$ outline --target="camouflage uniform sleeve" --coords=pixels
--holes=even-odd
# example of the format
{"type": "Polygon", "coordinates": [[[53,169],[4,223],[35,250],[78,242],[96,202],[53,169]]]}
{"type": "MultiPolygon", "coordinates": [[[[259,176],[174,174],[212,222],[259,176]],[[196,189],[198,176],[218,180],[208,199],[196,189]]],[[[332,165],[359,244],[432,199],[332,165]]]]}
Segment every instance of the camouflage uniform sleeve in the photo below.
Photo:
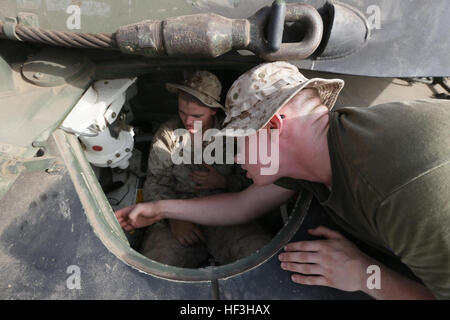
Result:
{"type": "Polygon", "coordinates": [[[154,201],[168,199],[175,199],[176,197],[175,191],[176,181],[173,172],[173,167],[174,165],[171,158],[171,154],[173,149],[173,142],[171,141],[170,134],[166,128],[161,128],[155,136],[150,152],[148,162],[148,174],[143,189],[144,201],[154,201]]]}
{"type": "Polygon", "coordinates": [[[233,170],[231,174],[227,176],[226,177],[226,190],[229,192],[238,192],[243,190],[250,186],[253,183],[251,179],[250,179],[245,176],[245,172],[241,167],[241,166],[237,164],[233,165],[233,170]]]}

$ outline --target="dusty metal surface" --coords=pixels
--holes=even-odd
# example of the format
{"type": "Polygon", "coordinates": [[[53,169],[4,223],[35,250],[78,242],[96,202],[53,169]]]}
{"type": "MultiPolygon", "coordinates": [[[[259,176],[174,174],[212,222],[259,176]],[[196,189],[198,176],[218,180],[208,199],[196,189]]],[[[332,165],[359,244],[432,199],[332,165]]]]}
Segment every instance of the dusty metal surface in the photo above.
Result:
{"type": "Polygon", "coordinates": [[[343,58],[352,54],[363,48],[370,40],[372,31],[368,19],[361,12],[350,6],[337,2],[332,4],[328,3],[322,10],[322,15],[329,23],[323,37],[320,48],[314,53],[316,60],[326,60],[343,58]]]}
{"type": "Polygon", "coordinates": [[[143,256],[130,247],[99,184],[97,179],[85,157],[84,153],[75,136],[57,130],[54,134],[54,138],[86,212],[88,219],[97,235],[108,249],[120,259],[136,269],[149,274],[167,279],[181,281],[206,281],[225,278],[233,276],[237,273],[244,272],[259,266],[269,259],[284,245],[293,237],[302,223],[308,209],[312,195],[304,194],[299,197],[291,215],[286,224],[268,245],[263,248],[257,253],[233,263],[222,266],[194,269],[186,269],[162,265],[143,256]]]}
{"type": "Polygon", "coordinates": [[[274,52],[273,45],[266,40],[265,31],[272,20],[271,7],[264,7],[248,19],[230,19],[214,13],[206,13],[168,18],[164,20],[148,20],[133,24],[119,27],[115,33],[90,33],[58,31],[4,21],[0,23],[0,31],[4,37],[14,40],[35,42],[66,47],[91,48],[119,48],[126,53],[140,54],[150,57],[163,56],[207,58],[215,58],[232,50],[247,49],[253,52],[265,60],[281,60],[304,59],[310,56],[317,48],[322,40],[323,26],[322,19],[316,10],[311,6],[300,3],[291,3],[286,6],[285,22],[298,24],[304,35],[303,39],[297,43],[283,43],[277,46],[278,50],[274,52]]]}
{"type": "Polygon", "coordinates": [[[215,58],[232,50],[247,49],[253,52],[265,60],[279,60],[304,59],[310,56],[317,48],[322,40],[323,26],[322,18],[314,7],[300,3],[291,3],[286,6],[286,13],[280,23],[295,23],[300,26],[305,37],[298,43],[284,43],[276,45],[277,50],[273,50],[274,44],[269,43],[266,39],[265,33],[268,26],[272,26],[275,18],[271,13],[271,7],[266,6],[247,19],[230,19],[214,13],[206,13],[174,17],[161,20],[147,20],[137,23],[119,27],[115,33],[90,33],[59,31],[21,24],[12,18],[6,16],[4,21],[0,23],[0,36],[13,40],[34,42],[66,47],[114,49],[118,48],[125,53],[139,54],[150,57],[163,56],[209,58],[215,58]]]}
{"type": "MultiPolygon", "coordinates": [[[[302,60],[293,62],[300,68],[321,71],[337,73],[383,77],[415,77],[432,76],[437,77],[450,75],[450,56],[448,55],[450,43],[450,8],[447,0],[430,2],[421,0],[402,1],[380,0],[345,0],[340,2],[349,5],[357,10],[369,21],[370,31],[370,37],[365,45],[361,47],[356,51],[343,57],[328,59],[302,60]]],[[[349,35],[342,37],[338,36],[333,42],[338,43],[349,39],[349,35]]],[[[315,5],[321,5],[324,1],[313,1],[315,5]]],[[[336,55],[341,50],[335,50],[336,55]]],[[[342,27],[346,27],[345,23],[342,27]]]]}
{"type": "Polygon", "coordinates": [[[93,77],[94,69],[82,55],[75,55],[63,49],[54,49],[46,50],[34,55],[19,43],[4,40],[0,40],[0,97],[1,101],[0,110],[1,114],[0,141],[2,148],[0,152],[0,160],[2,173],[0,177],[0,199],[17,178],[20,173],[35,168],[43,168],[51,164],[43,162],[46,158],[37,159],[32,157],[40,150],[45,153],[45,142],[52,132],[65,117],[82,94],[93,77]]]}
{"type": "MultiPolygon", "coordinates": [[[[4,80],[12,81],[13,87],[9,90],[1,90],[0,95],[2,102],[1,108],[2,118],[2,125],[0,129],[0,140],[12,144],[28,147],[34,142],[47,140],[50,134],[65,117],[90,83],[93,75],[93,67],[80,57],[76,58],[69,51],[62,49],[52,49],[39,53],[36,60],[31,54],[27,61],[22,61],[11,66],[7,65],[0,72],[0,79],[12,72],[11,77],[4,80]],[[73,72],[63,72],[76,63],[80,64],[73,68],[73,72]],[[34,78],[34,83],[29,82],[22,75],[22,71],[26,77],[34,78]],[[57,60],[53,58],[56,54],[59,58],[57,60]],[[50,80],[45,83],[45,79],[50,80]]],[[[7,47],[0,48],[0,60],[7,47]]]]}
{"type": "MultiPolygon", "coordinates": [[[[349,11],[356,13],[351,20],[356,23],[348,23],[347,19],[341,19],[321,10],[327,1],[323,0],[308,0],[306,3],[319,10],[328,36],[324,37],[320,49],[312,58],[306,60],[292,59],[296,65],[305,69],[351,74],[386,77],[450,76],[449,42],[450,18],[450,8],[445,0],[436,0],[431,4],[422,0],[399,1],[383,0],[343,0],[338,2],[353,8],[349,11]],[[358,20],[358,15],[370,30],[369,36],[361,40],[366,28],[358,20]]],[[[222,0],[182,0],[152,1],[151,5],[144,1],[130,0],[91,0],[74,3],[68,0],[60,1],[53,0],[45,1],[35,0],[23,1],[7,0],[0,3],[0,21],[5,22],[7,18],[16,19],[19,24],[37,26],[53,32],[104,33],[111,35],[120,27],[146,20],[158,21],[202,13],[217,14],[230,19],[243,19],[251,16],[264,6],[270,6],[273,1],[263,0],[234,1],[222,0]]],[[[285,36],[290,38],[289,42],[303,38],[303,30],[295,28],[291,30],[285,26],[285,36]]],[[[98,41],[107,43],[112,39],[109,35],[109,39],[98,38],[98,41]]],[[[298,0],[291,0],[288,4],[305,2],[298,0]]],[[[155,51],[149,49],[146,53],[154,56],[155,51]]],[[[90,39],[79,39],[79,44],[90,39]]],[[[0,24],[0,32],[3,33],[4,26],[0,24]]]]}
{"type": "Polygon", "coordinates": [[[59,155],[55,144],[50,137],[48,152],[62,163],[61,170],[52,174],[42,171],[22,174],[0,202],[0,299],[162,299],[208,299],[212,297],[210,283],[185,283],[163,280],[141,273],[123,263],[107,249],[95,233],[86,215],[70,176],[59,155]],[[73,280],[78,274],[79,282],[73,280]],[[80,271],[75,274],[74,270],[80,271]]]}

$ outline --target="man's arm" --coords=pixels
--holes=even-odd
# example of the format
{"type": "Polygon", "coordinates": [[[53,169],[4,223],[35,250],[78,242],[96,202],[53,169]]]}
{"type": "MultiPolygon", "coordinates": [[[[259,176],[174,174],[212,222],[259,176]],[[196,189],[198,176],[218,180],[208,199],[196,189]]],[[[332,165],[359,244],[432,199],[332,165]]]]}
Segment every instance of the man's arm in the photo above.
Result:
{"type": "Polygon", "coordinates": [[[234,164],[232,169],[232,173],[230,175],[226,176],[226,190],[229,192],[237,192],[245,189],[252,185],[253,181],[250,179],[246,177],[245,172],[241,167],[240,165],[236,164],[234,164]]]}
{"type": "Polygon", "coordinates": [[[253,185],[246,189],[238,193],[225,193],[202,198],[197,198],[182,200],[164,200],[139,204],[121,209],[116,212],[116,216],[121,226],[127,230],[131,230],[135,228],[140,228],[154,223],[162,219],[177,219],[205,225],[215,225],[220,226],[240,224],[250,221],[266,213],[279,206],[289,199],[296,192],[271,184],[273,185],[261,186],[253,185]]]}
{"type": "MultiPolygon", "coordinates": [[[[362,291],[376,299],[381,300],[434,300],[436,298],[431,291],[423,285],[404,276],[392,270],[375,260],[371,259],[368,266],[373,265],[380,267],[380,277],[381,283],[379,289],[375,288],[369,289],[366,282],[363,284],[362,291]]],[[[367,278],[371,275],[367,274],[367,278]]]]}
{"type": "Polygon", "coordinates": [[[411,280],[400,274],[393,271],[361,252],[357,247],[338,232],[321,226],[308,232],[312,235],[326,238],[326,240],[303,241],[288,244],[285,248],[285,252],[279,255],[282,269],[293,272],[291,277],[292,281],[300,284],[326,286],[346,291],[362,291],[375,298],[384,300],[397,299],[436,299],[431,291],[421,284],[411,280]],[[375,282],[375,286],[369,278],[369,277],[379,277],[379,287],[375,282]],[[375,266],[380,270],[371,271],[368,266],[375,266]],[[378,274],[366,272],[374,272],[379,272],[378,274]]]}
{"type": "Polygon", "coordinates": [[[176,182],[173,173],[173,164],[171,158],[170,139],[167,133],[164,132],[164,128],[160,128],[157,134],[156,134],[150,150],[148,161],[148,173],[143,188],[144,201],[155,201],[165,199],[173,199],[177,197],[175,192],[176,182]]]}

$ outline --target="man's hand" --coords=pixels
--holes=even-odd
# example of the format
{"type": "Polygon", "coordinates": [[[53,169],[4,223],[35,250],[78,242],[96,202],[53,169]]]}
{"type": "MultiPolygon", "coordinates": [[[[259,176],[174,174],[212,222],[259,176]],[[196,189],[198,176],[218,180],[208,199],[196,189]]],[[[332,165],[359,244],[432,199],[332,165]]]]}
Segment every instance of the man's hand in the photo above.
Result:
{"type": "Polygon", "coordinates": [[[362,290],[366,285],[366,270],[370,264],[370,258],[363,253],[352,243],[345,238],[340,233],[321,226],[308,231],[311,235],[324,237],[328,240],[303,241],[289,244],[284,248],[286,252],[279,255],[282,269],[295,272],[291,277],[292,281],[300,284],[326,286],[346,291],[355,291],[362,290]]]}
{"type": "Polygon", "coordinates": [[[169,220],[170,229],[175,238],[179,241],[181,245],[187,247],[196,244],[200,242],[205,242],[206,240],[203,234],[198,226],[192,223],[178,220],[169,220]]]}
{"type": "Polygon", "coordinates": [[[152,224],[162,219],[162,218],[155,204],[156,203],[149,202],[145,203],[141,203],[123,208],[115,212],[115,214],[121,227],[128,231],[138,228],[141,228],[152,224]]]}
{"type": "Polygon", "coordinates": [[[285,248],[286,252],[281,254],[278,258],[282,261],[281,268],[296,273],[292,274],[292,281],[300,284],[326,286],[346,291],[362,291],[377,299],[435,299],[433,293],[423,285],[387,268],[380,263],[364,254],[353,244],[336,231],[321,226],[308,232],[313,235],[324,237],[328,240],[305,241],[288,244],[285,248]],[[381,270],[381,283],[380,288],[370,290],[367,286],[367,269],[368,265],[378,265],[381,270]]]}
{"type": "Polygon", "coordinates": [[[209,171],[192,171],[191,177],[194,182],[198,184],[194,189],[200,190],[226,188],[226,177],[222,175],[213,167],[209,165],[205,164],[204,165],[209,171]]]}
{"type": "Polygon", "coordinates": [[[252,185],[240,192],[234,193],[223,193],[201,198],[182,199],[174,200],[159,200],[154,202],[140,203],[134,206],[128,207],[117,211],[116,215],[119,222],[126,230],[130,230],[152,224],[162,219],[173,219],[187,221],[202,225],[221,226],[242,224],[255,219],[265,213],[279,206],[295,194],[295,191],[286,189],[272,184],[265,186],[260,186],[252,185]]]}

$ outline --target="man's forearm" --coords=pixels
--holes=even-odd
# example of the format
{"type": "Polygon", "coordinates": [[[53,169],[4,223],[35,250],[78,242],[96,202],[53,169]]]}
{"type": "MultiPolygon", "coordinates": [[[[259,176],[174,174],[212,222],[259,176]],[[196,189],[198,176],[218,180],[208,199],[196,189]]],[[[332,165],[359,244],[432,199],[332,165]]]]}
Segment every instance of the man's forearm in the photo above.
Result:
{"type": "Polygon", "coordinates": [[[154,203],[162,218],[182,220],[204,225],[215,225],[219,226],[241,224],[252,220],[275,208],[285,202],[294,193],[290,191],[273,185],[261,187],[252,186],[242,192],[234,193],[225,193],[201,198],[197,198],[182,200],[162,200],[154,203]]]}
{"type": "Polygon", "coordinates": [[[380,269],[380,277],[381,283],[379,289],[374,288],[370,290],[367,283],[364,284],[363,291],[376,299],[383,300],[424,300],[435,299],[435,297],[430,290],[421,284],[393,271],[385,266],[374,260],[373,261],[372,265],[377,265],[380,269]]]}
{"type": "Polygon", "coordinates": [[[236,200],[237,193],[225,193],[201,198],[173,200],[160,200],[155,203],[162,217],[166,219],[172,219],[188,221],[198,224],[207,225],[227,225],[240,224],[246,222],[247,217],[251,221],[251,217],[246,216],[237,208],[231,205],[227,206],[220,205],[220,203],[231,203],[236,200]]]}

